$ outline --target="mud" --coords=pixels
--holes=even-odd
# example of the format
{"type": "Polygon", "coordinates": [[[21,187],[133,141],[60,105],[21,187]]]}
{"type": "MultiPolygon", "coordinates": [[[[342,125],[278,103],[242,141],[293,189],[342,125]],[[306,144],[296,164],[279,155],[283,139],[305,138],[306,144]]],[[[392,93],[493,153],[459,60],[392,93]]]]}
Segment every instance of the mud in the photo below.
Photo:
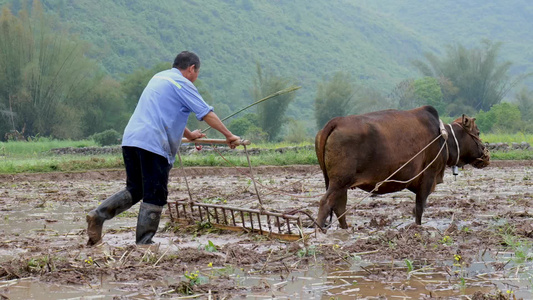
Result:
{"type": "MultiPolygon", "coordinates": [[[[408,297],[418,299],[442,298],[471,299],[529,299],[533,297],[533,179],[533,161],[496,161],[483,170],[466,167],[456,179],[447,171],[444,181],[429,198],[421,227],[413,224],[414,195],[407,191],[366,198],[347,215],[349,230],[338,229],[335,219],[327,234],[308,228],[314,234],[295,242],[287,242],[253,234],[221,231],[204,223],[181,225],[171,223],[168,212],[164,215],[154,245],[148,248],[133,245],[138,205],[104,224],[103,244],[86,248],[85,215],[100,202],[124,186],[124,172],[119,169],[78,173],[0,175],[0,299],[68,299],[72,298],[143,299],[194,297],[201,299],[336,299],[408,297]]],[[[258,209],[258,198],[246,168],[188,168],[172,170],[169,188],[169,200],[189,199],[185,178],[194,201],[258,209]]],[[[258,167],[253,170],[263,203],[268,210],[280,212],[301,209],[316,215],[319,200],[324,190],[322,175],[317,166],[290,166],[286,167],[258,167]]],[[[355,204],[367,194],[353,189],[349,194],[348,207],[355,204]]]]}

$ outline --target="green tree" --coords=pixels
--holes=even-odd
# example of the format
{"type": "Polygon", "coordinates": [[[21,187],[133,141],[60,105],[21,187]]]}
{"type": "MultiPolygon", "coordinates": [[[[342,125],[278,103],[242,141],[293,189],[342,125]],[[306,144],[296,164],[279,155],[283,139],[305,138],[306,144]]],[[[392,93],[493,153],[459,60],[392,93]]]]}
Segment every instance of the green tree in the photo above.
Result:
{"type": "MultiPolygon", "coordinates": [[[[467,110],[472,111],[488,111],[492,105],[500,103],[506,94],[520,81],[527,75],[519,76],[513,79],[507,74],[512,64],[508,61],[499,63],[498,56],[502,43],[493,43],[487,40],[482,40],[480,48],[468,49],[459,44],[455,46],[448,46],[446,50],[446,57],[440,58],[430,53],[425,54],[426,62],[419,60],[414,61],[414,64],[424,76],[439,78],[446,78],[457,89],[457,93],[451,98],[444,97],[446,108],[447,115],[459,115],[467,110]]],[[[443,92],[446,96],[450,95],[443,92]]]]}
{"type": "Polygon", "coordinates": [[[413,82],[414,92],[418,106],[427,105],[432,105],[442,116],[445,112],[445,104],[443,101],[443,94],[440,87],[438,79],[431,77],[424,77],[420,79],[417,79],[413,82]]]}
{"type": "Polygon", "coordinates": [[[407,79],[402,81],[396,85],[388,96],[391,102],[395,103],[396,106],[401,109],[408,109],[416,107],[414,90],[413,83],[414,79],[407,79]]]}
{"type": "MultiPolygon", "coordinates": [[[[268,141],[275,141],[277,138],[283,125],[286,121],[285,114],[290,103],[293,99],[294,101],[295,93],[288,93],[272,98],[258,105],[258,115],[259,127],[268,134],[268,141]]],[[[281,90],[288,88],[292,84],[291,80],[278,76],[269,73],[264,75],[259,64],[257,64],[257,72],[252,91],[254,102],[281,90]]]]}
{"type": "Polygon", "coordinates": [[[533,122],[533,91],[531,91],[526,88],[522,88],[518,94],[516,96],[517,103],[520,111],[522,115],[522,120],[526,122],[533,122]]]}
{"type": "Polygon", "coordinates": [[[476,123],[482,132],[514,133],[521,129],[523,125],[520,111],[518,105],[505,102],[493,106],[488,112],[480,111],[476,116],[476,123]]]}
{"type": "Polygon", "coordinates": [[[16,110],[13,109],[20,95],[21,89],[22,74],[24,62],[28,56],[23,50],[28,50],[23,47],[25,40],[22,38],[24,29],[22,24],[18,18],[13,15],[6,5],[4,6],[0,15],[0,131],[0,139],[4,137],[5,133],[11,130],[23,130],[19,125],[19,117],[16,110]]]}
{"type": "Polygon", "coordinates": [[[305,124],[303,121],[291,120],[288,127],[288,132],[284,140],[289,143],[294,144],[302,143],[303,142],[312,140],[308,134],[306,128],[305,124]]]}
{"type": "Polygon", "coordinates": [[[34,1],[30,14],[27,9],[22,9],[16,18],[5,6],[0,16],[0,87],[0,108],[5,112],[8,108],[13,130],[24,130],[26,135],[34,135],[53,136],[59,138],[80,138],[83,132],[81,120],[84,112],[79,107],[86,97],[98,82],[96,79],[98,71],[97,63],[85,57],[85,52],[88,48],[88,44],[76,38],[63,29],[53,17],[45,14],[39,1],[34,1]]]}
{"type": "Polygon", "coordinates": [[[354,89],[351,77],[350,75],[343,72],[336,72],[331,79],[331,80],[323,82],[318,85],[317,93],[314,104],[315,110],[315,117],[317,124],[317,128],[321,128],[330,120],[335,117],[344,116],[348,115],[351,109],[350,103],[354,94],[354,89]]]}
{"type": "Polygon", "coordinates": [[[124,93],[126,107],[130,114],[134,111],[140,97],[144,89],[148,83],[151,78],[157,73],[171,67],[171,64],[162,62],[149,69],[142,67],[136,69],[131,73],[122,75],[122,79],[120,82],[121,87],[124,93]]]}
{"type": "Polygon", "coordinates": [[[390,99],[386,97],[380,92],[376,89],[364,86],[359,86],[355,93],[354,100],[355,104],[353,108],[350,112],[350,114],[361,114],[381,110],[394,108],[397,106],[392,103],[390,99]]]}
{"type": "Polygon", "coordinates": [[[131,114],[126,109],[126,105],[124,99],[124,94],[119,82],[112,78],[103,75],[97,79],[98,82],[80,105],[84,111],[82,119],[83,136],[88,136],[108,130],[112,129],[118,132],[122,132],[131,114]]]}
{"type": "Polygon", "coordinates": [[[259,119],[257,114],[253,113],[249,113],[239,118],[234,119],[229,123],[228,128],[234,134],[242,137],[247,135],[250,130],[256,132],[259,127],[259,119]]]}

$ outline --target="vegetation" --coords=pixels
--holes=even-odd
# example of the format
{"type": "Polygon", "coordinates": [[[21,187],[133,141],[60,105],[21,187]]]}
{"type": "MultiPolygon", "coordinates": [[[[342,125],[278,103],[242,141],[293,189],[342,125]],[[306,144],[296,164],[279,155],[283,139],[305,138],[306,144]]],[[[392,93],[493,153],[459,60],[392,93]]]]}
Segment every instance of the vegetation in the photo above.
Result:
{"type": "MultiPolygon", "coordinates": [[[[279,135],[282,126],[286,121],[285,114],[290,102],[294,99],[295,95],[294,93],[287,93],[260,104],[258,108],[257,118],[260,128],[267,133],[268,141],[276,141],[279,135]]],[[[286,88],[292,85],[290,80],[271,74],[264,74],[260,65],[258,63],[257,68],[257,77],[254,83],[253,92],[254,102],[286,88]]]]}
{"type": "Polygon", "coordinates": [[[433,92],[419,93],[420,89],[415,89],[415,93],[438,108],[440,114],[448,116],[455,116],[465,113],[475,114],[478,110],[488,111],[492,106],[501,102],[505,96],[525,75],[520,76],[515,79],[508,79],[508,72],[511,66],[511,62],[498,63],[499,51],[503,43],[493,43],[484,39],[481,47],[469,49],[460,44],[447,47],[447,57],[439,58],[432,53],[425,53],[426,63],[420,60],[413,61],[415,65],[423,75],[434,78],[433,86],[437,84],[437,79],[445,79],[440,81],[442,85],[433,92]]]}
{"type": "MultiPolygon", "coordinates": [[[[251,109],[246,117],[238,115],[227,123],[253,139],[275,141],[309,141],[323,124],[335,116],[392,108],[405,109],[427,104],[434,105],[444,118],[466,113],[474,117],[479,113],[486,129],[496,132],[518,130],[531,133],[533,99],[530,90],[533,85],[528,77],[533,66],[527,56],[530,20],[515,13],[528,5],[519,0],[503,1],[498,7],[476,0],[464,10],[436,1],[425,2],[422,8],[440,12],[441,19],[429,20],[419,7],[406,10],[404,5],[390,0],[352,2],[343,0],[325,8],[321,4],[300,0],[278,3],[229,0],[184,1],[177,10],[173,2],[108,1],[104,3],[35,0],[31,6],[26,0],[0,0],[1,9],[0,22],[0,140],[16,140],[42,136],[67,139],[81,139],[110,129],[121,133],[146,83],[154,73],[167,68],[177,52],[186,49],[197,52],[202,60],[201,79],[195,82],[204,99],[223,117],[264,95],[294,82],[303,88],[296,93],[283,95],[251,109]],[[521,121],[510,124],[490,124],[493,114],[514,112],[499,106],[503,101],[518,105],[521,121]],[[522,80],[527,84],[514,98],[509,91],[522,80]],[[507,18],[472,19],[471,15],[498,16],[505,11],[507,18]],[[174,22],[195,15],[195,23],[174,22]],[[479,28],[486,32],[471,34],[468,28],[479,28]],[[449,36],[451,26],[460,38],[449,36]],[[516,17],[517,22],[506,22],[509,16],[516,17]],[[481,21],[499,29],[491,31],[481,21]],[[482,36],[491,38],[477,46],[482,36]],[[452,15],[455,22],[442,22],[452,15]],[[498,42],[504,38],[509,44],[498,42]]],[[[195,129],[205,125],[190,117],[188,127],[195,129]]]]}
{"type": "MultiPolygon", "coordinates": [[[[92,140],[73,141],[65,140],[61,141],[42,138],[33,142],[20,141],[0,142],[0,174],[8,174],[32,172],[50,172],[59,171],[63,172],[82,171],[98,169],[123,169],[123,163],[121,154],[91,155],[54,154],[50,149],[65,148],[98,147],[97,143],[92,140]]],[[[318,164],[312,142],[306,141],[298,144],[280,143],[271,143],[257,144],[252,147],[265,150],[251,157],[252,166],[270,165],[274,166],[293,165],[311,165],[318,164]],[[283,152],[275,150],[281,148],[289,148],[283,152]],[[290,150],[291,146],[295,150],[290,150]]],[[[230,167],[229,166],[247,167],[248,163],[245,154],[237,152],[225,154],[223,159],[217,152],[200,151],[189,155],[181,155],[184,167],[197,166],[230,167]]],[[[492,143],[496,142],[517,143],[524,141],[533,146],[533,135],[515,134],[510,135],[494,134],[481,135],[482,141],[492,143]]],[[[491,158],[495,160],[533,160],[533,150],[510,150],[506,152],[496,151],[491,152],[491,158]]],[[[175,168],[179,168],[179,162],[175,162],[175,168]]]]}
{"type": "Polygon", "coordinates": [[[7,7],[3,7],[0,18],[0,108],[3,112],[0,122],[0,132],[3,137],[6,132],[18,132],[25,136],[53,136],[59,138],[80,138],[92,133],[106,129],[101,127],[118,125],[128,117],[124,113],[122,100],[115,91],[119,85],[116,81],[103,75],[95,61],[86,58],[87,43],[66,32],[55,19],[46,15],[39,2],[35,1],[30,13],[26,8],[20,11],[16,17],[7,7]]]}
{"type": "Polygon", "coordinates": [[[526,142],[533,146],[533,134],[516,133],[512,134],[508,134],[498,133],[500,134],[492,133],[481,133],[480,136],[483,142],[488,143],[516,143],[526,142]]]}
{"type": "Polygon", "coordinates": [[[91,136],[91,137],[98,145],[103,146],[117,145],[121,143],[120,142],[122,137],[116,130],[110,129],[99,133],[97,133],[91,136]]]}
{"type": "Polygon", "coordinates": [[[326,123],[334,117],[345,116],[349,114],[352,100],[354,93],[354,86],[350,75],[342,72],[338,72],[333,75],[330,81],[327,81],[318,85],[317,94],[315,98],[315,117],[317,124],[316,124],[319,129],[323,128],[326,123]]]}
{"type": "Polygon", "coordinates": [[[491,108],[488,112],[480,111],[476,116],[476,122],[481,132],[492,132],[513,133],[518,131],[525,127],[525,123],[522,119],[518,105],[507,103],[501,103],[491,107],[491,108]]]}

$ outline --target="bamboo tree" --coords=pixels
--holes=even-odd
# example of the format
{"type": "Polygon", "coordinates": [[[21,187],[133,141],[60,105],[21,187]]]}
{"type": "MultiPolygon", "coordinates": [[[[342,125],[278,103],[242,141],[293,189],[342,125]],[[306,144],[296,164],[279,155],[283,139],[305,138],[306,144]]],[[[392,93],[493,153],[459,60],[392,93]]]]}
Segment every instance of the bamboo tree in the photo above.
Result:
{"type": "Polygon", "coordinates": [[[16,18],[6,6],[4,6],[0,15],[0,129],[3,137],[7,131],[20,129],[15,122],[17,118],[16,112],[13,109],[13,105],[17,98],[20,88],[20,84],[22,72],[22,62],[24,58],[24,54],[22,44],[24,38],[16,38],[21,37],[22,25],[20,21],[16,18]]]}
{"type": "Polygon", "coordinates": [[[5,129],[6,108],[10,109],[13,128],[19,130],[24,127],[26,135],[42,135],[63,138],[78,138],[82,136],[84,123],[82,123],[87,96],[103,77],[98,75],[96,63],[85,57],[88,45],[66,32],[52,16],[45,14],[40,2],[35,0],[30,13],[24,7],[16,18],[5,6],[0,17],[0,108],[5,129]]]}
{"type": "Polygon", "coordinates": [[[355,91],[351,78],[348,74],[341,72],[336,72],[330,80],[318,85],[317,93],[314,104],[315,108],[315,117],[318,128],[322,128],[329,120],[335,117],[344,116],[348,115],[352,110],[352,105],[350,104],[355,91]]]}
{"type": "MultiPolygon", "coordinates": [[[[283,124],[286,123],[285,113],[290,103],[294,100],[295,94],[293,93],[284,93],[258,105],[258,118],[260,126],[268,135],[268,141],[275,141],[279,134],[283,124]]],[[[282,77],[271,74],[264,75],[259,64],[257,64],[256,78],[253,86],[252,93],[255,101],[277,92],[288,88],[292,85],[290,80],[282,77]]]]}
{"type": "Polygon", "coordinates": [[[426,62],[418,60],[413,63],[423,75],[437,78],[441,84],[447,83],[447,86],[441,86],[447,113],[451,115],[457,115],[469,111],[474,113],[480,110],[488,111],[492,105],[500,103],[507,93],[518,83],[529,74],[511,78],[508,73],[512,65],[510,61],[499,62],[498,57],[502,42],[494,43],[488,40],[483,40],[479,48],[468,49],[461,45],[447,46],[446,57],[440,58],[428,52],[424,55],[426,62]]]}

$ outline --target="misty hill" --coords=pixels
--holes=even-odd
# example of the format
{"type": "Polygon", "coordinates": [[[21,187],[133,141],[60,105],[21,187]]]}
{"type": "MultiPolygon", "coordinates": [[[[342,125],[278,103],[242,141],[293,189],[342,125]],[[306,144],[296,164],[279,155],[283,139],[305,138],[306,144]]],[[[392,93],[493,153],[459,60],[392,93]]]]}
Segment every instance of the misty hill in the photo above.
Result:
{"type": "MultiPolygon", "coordinates": [[[[532,46],[533,16],[528,0],[467,1],[414,1],[376,0],[351,1],[347,0],[319,1],[297,0],[287,1],[218,0],[158,1],[122,0],[94,1],[41,0],[47,10],[58,14],[59,18],[82,37],[94,45],[91,55],[101,63],[103,68],[116,77],[140,67],[149,68],[160,62],[171,62],[178,51],[189,50],[196,52],[202,60],[200,79],[217,102],[226,103],[231,111],[251,102],[250,91],[258,62],[266,71],[294,79],[296,84],[303,85],[290,109],[290,115],[302,119],[313,117],[312,106],[318,82],[338,71],[347,71],[358,84],[387,93],[398,83],[407,78],[420,76],[410,62],[414,59],[421,59],[424,52],[443,54],[445,45],[453,43],[474,46],[483,38],[504,42],[500,58],[514,62],[513,73],[533,72],[532,46]]],[[[11,2],[15,12],[22,1],[0,0],[0,4],[11,2]]]]}

